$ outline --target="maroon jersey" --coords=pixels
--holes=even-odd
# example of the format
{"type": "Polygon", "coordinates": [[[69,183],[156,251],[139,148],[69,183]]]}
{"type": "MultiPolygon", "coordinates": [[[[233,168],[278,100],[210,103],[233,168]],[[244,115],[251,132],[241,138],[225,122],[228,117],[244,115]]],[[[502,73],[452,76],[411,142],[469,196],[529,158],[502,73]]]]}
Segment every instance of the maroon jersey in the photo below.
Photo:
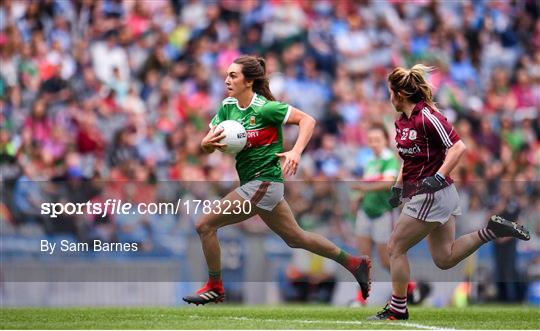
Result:
{"type": "MultiPolygon", "coordinates": [[[[441,113],[432,109],[425,102],[421,101],[415,107],[409,119],[404,113],[395,121],[396,133],[396,144],[400,157],[404,160],[402,173],[403,177],[404,197],[411,197],[418,193],[418,188],[422,179],[434,175],[442,165],[446,156],[447,149],[460,140],[452,126],[441,113]]],[[[448,175],[446,178],[447,186],[453,182],[451,178],[448,175]]]]}

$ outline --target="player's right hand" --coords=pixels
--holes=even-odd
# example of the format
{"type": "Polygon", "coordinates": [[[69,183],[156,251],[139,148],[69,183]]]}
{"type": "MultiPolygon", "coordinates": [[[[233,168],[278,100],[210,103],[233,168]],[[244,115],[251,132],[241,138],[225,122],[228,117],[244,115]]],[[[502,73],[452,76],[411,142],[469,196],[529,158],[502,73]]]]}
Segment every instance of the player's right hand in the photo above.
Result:
{"type": "Polygon", "coordinates": [[[403,189],[401,187],[393,186],[392,185],[391,192],[391,196],[388,201],[392,208],[396,208],[397,207],[401,204],[402,193],[403,189]]]}
{"type": "Polygon", "coordinates": [[[288,151],[280,153],[276,153],[275,155],[281,158],[284,158],[283,165],[283,174],[286,175],[295,175],[297,170],[301,155],[297,152],[293,150],[288,151]]]}
{"type": "Polygon", "coordinates": [[[206,136],[202,139],[201,146],[204,150],[207,150],[212,151],[217,148],[221,148],[226,146],[226,144],[225,144],[218,142],[226,136],[223,133],[224,129],[222,128],[217,129],[217,126],[213,126],[209,131],[206,136]]]}

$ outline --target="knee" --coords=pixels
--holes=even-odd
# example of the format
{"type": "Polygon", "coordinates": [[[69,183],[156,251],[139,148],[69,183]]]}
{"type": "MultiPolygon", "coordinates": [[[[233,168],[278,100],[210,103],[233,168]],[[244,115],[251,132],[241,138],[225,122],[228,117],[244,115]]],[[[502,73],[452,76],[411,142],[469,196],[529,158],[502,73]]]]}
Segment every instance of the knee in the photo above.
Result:
{"type": "Polygon", "coordinates": [[[442,270],[447,270],[453,267],[454,265],[450,261],[443,259],[434,259],[434,262],[437,267],[442,270]]]}
{"type": "Polygon", "coordinates": [[[394,258],[396,258],[405,254],[406,254],[406,250],[401,248],[401,247],[399,244],[392,240],[390,240],[387,247],[388,247],[388,259],[390,260],[394,258]]]}
{"type": "Polygon", "coordinates": [[[197,233],[201,236],[214,232],[216,229],[208,224],[204,219],[200,219],[195,225],[197,233]]]}
{"type": "Polygon", "coordinates": [[[380,256],[380,261],[381,265],[384,269],[388,270],[390,269],[390,265],[389,258],[388,256],[380,256]]]}

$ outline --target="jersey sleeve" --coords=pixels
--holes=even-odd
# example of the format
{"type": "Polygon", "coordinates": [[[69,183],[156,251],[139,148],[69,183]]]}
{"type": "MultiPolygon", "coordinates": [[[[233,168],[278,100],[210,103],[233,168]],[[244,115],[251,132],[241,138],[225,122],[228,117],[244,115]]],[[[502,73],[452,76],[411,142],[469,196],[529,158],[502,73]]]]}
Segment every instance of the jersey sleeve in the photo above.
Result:
{"type": "Polygon", "coordinates": [[[212,128],[222,122],[226,120],[226,110],[224,105],[222,104],[219,109],[218,111],[211,120],[209,124],[209,127],[212,128]]]}
{"type": "Polygon", "coordinates": [[[263,119],[274,125],[282,125],[286,123],[290,114],[292,108],[289,104],[275,101],[270,101],[262,107],[261,113],[260,113],[263,119]]]}
{"type": "Polygon", "coordinates": [[[450,148],[454,144],[460,140],[460,138],[456,132],[453,127],[442,114],[436,111],[431,112],[426,108],[422,110],[424,117],[424,126],[426,133],[427,137],[433,138],[441,145],[450,148]]]}

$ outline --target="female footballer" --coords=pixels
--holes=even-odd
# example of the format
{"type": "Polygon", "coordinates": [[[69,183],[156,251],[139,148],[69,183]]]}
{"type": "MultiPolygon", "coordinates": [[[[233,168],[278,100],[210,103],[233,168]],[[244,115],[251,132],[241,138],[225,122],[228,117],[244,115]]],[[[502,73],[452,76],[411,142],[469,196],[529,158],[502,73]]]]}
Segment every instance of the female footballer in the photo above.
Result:
{"type": "Polygon", "coordinates": [[[400,320],[409,319],[406,303],[407,286],[410,278],[410,274],[407,251],[427,236],[429,250],[435,265],[444,270],[451,268],[480,247],[484,243],[499,237],[513,237],[523,240],[530,240],[529,231],[522,226],[495,215],[491,217],[486,228],[467,234],[455,239],[455,215],[460,214],[458,193],[449,175],[460,159],[466,148],[453,128],[442,114],[438,112],[433,102],[432,91],[423,75],[432,69],[418,63],[409,70],[399,67],[393,70],[388,79],[391,102],[395,109],[400,115],[395,122],[396,134],[395,139],[398,151],[403,162],[395,184],[392,188],[392,195],[388,202],[395,208],[403,201],[404,206],[391,235],[388,245],[392,283],[392,297],[390,303],[380,312],[369,319],[382,320],[400,320]]]}
{"type": "MultiPolygon", "coordinates": [[[[394,221],[397,215],[393,215],[393,209],[388,202],[391,192],[390,190],[397,177],[401,165],[394,153],[389,147],[389,133],[383,124],[372,124],[367,133],[367,143],[374,156],[369,160],[364,169],[363,179],[351,187],[361,192],[362,196],[357,215],[355,228],[357,237],[357,242],[360,254],[371,256],[374,245],[381,265],[386,271],[390,269],[387,247],[394,221]]],[[[365,298],[360,297],[361,293],[359,291],[357,301],[361,303],[365,303],[365,298]]]]}
{"type": "Polygon", "coordinates": [[[209,280],[195,295],[182,298],[189,303],[202,304],[224,301],[224,290],[221,278],[220,247],[216,231],[223,226],[240,222],[258,214],[271,230],[277,233],[291,248],[302,248],[322,256],[336,260],[351,272],[359,283],[365,297],[369,296],[371,260],[366,256],[358,257],[349,255],[321,235],[302,230],[297,223],[288,204],[284,199],[283,174],[292,176],[296,173],[301,154],[309,141],[315,126],[315,120],[305,113],[285,103],[276,101],[269,88],[264,59],[250,56],[240,56],[228,67],[225,83],[229,97],[224,99],[219,110],[210,123],[211,129],[201,142],[201,146],[204,152],[211,153],[225,145],[219,142],[224,136],[216,126],[224,120],[236,120],[243,124],[247,132],[247,143],[245,148],[236,155],[236,167],[241,185],[221,200],[222,204],[249,201],[253,206],[250,214],[225,214],[218,209],[201,216],[195,227],[200,237],[209,273],[209,280]],[[299,125],[299,134],[292,150],[283,152],[282,126],[285,124],[299,125]],[[283,159],[283,169],[279,159],[283,159]]]}

